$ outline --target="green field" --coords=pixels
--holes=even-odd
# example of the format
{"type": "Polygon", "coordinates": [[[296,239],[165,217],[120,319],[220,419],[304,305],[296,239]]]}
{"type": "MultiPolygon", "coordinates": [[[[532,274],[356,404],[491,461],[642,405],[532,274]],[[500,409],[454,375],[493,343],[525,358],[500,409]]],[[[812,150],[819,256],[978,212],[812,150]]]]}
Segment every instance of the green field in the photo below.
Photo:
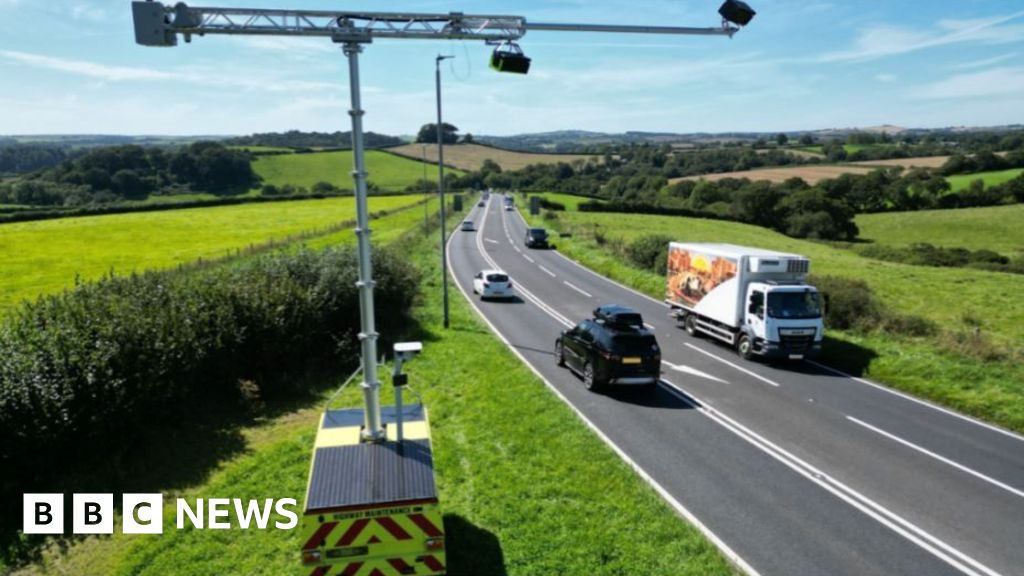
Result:
{"type": "MultiPolygon", "coordinates": [[[[304,154],[294,154],[258,157],[253,162],[253,168],[266,184],[281,186],[288,184],[310,188],[318,182],[325,181],[345,190],[354,187],[351,174],[353,160],[351,151],[334,151],[304,154]]],[[[436,180],[437,168],[416,161],[379,151],[370,150],[365,153],[369,182],[385,190],[401,190],[423,178],[436,180]]],[[[462,174],[456,170],[449,170],[453,174],[462,174]]]]}
{"type": "Polygon", "coordinates": [[[288,147],[262,146],[258,145],[251,146],[230,146],[227,148],[238,150],[242,150],[254,153],[288,153],[293,152],[293,149],[288,147]]]}
{"type": "Polygon", "coordinates": [[[956,192],[968,188],[974,180],[981,179],[987,188],[995,185],[1004,183],[1024,173],[1024,168],[1016,168],[1007,170],[984,172],[952,176],[946,178],[950,183],[952,192],[956,192]]]}
{"type": "MultiPolygon", "coordinates": [[[[4,254],[4,265],[0,269],[0,315],[24,299],[58,291],[73,285],[77,277],[83,280],[95,279],[111,272],[118,274],[190,263],[200,258],[207,259],[222,257],[238,249],[309,232],[354,219],[355,209],[353,197],[281,202],[59,219],[0,225],[0,253],[4,254]]],[[[423,200],[421,195],[370,198],[370,212],[397,209],[423,200]]],[[[351,231],[342,235],[352,238],[351,231]]]]}
{"type": "Polygon", "coordinates": [[[858,215],[855,221],[861,232],[859,237],[881,244],[903,246],[915,243],[928,243],[939,246],[968,248],[973,250],[988,249],[1010,256],[1024,256],[1024,204],[1005,206],[858,215]]]}
{"type": "MultiPolygon", "coordinates": [[[[488,331],[457,292],[451,299],[451,329],[441,329],[440,275],[436,260],[436,243],[433,237],[408,247],[410,259],[423,271],[422,299],[415,312],[416,331],[406,336],[425,341],[424,353],[406,367],[411,386],[422,394],[432,421],[437,484],[444,512],[449,575],[493,575],[586,574],[590,575],[655,574],[706,576],[736,574],[712,545],[680,518],[488,331]]],[[[53,574],[146,576],[228,574],[277,575],[300,574],[298,551],[303,543],[299,531],[175,530],[173,504],[164,510],[165,531],[162,537],[122,535],[74,540],[65,548],[54,544],[43,552],[43,560],[14,574],[22,576],[53,574]]],[[[276,417],[258,420],[228,434],[238,442],[232,455],[204,473],[204,478],[191,486],[160,488],[169,497],[296,498],[301,506],[315,431],[321,407],[337,382],[324,382],[319,388],[325,391],[276,417]]],[[[172,439],[166,458],[194,462],[184,439],[172,439]]],[[[358,386],[352,384],[339,398],[337,405],[356,406],[362,400],[358,386]]],[[[382,403],[391,404],[387,385],[382,403]]]]}
{"type": "MultiPolygon", "coordinates": [[[[580,203],[592,201],[594,199],[566,194],[548,193],[538,195],[546,198],[551,201],[564,205],[567,210],[576,211],[580,203]]],[[[528,201],[523,201],[521,196],[516,195],[516,201],[524,207],[528,209],[528,201]]],[[[535,195],[531,193],[529,196],[535,195]]]]}
{"type": "MultiPolygon", "coordinates": [[[[847,154],[852,154],[863,150],[885,148],[895,148],[895,145],[887,144],[872,144],[866,145],[844,144],[843,147],[847,154]]],[[[819,154],[823,154],[823,145],[814,145],[812,146],[804,146],[797,148],[799,150],[819,154]]]]}

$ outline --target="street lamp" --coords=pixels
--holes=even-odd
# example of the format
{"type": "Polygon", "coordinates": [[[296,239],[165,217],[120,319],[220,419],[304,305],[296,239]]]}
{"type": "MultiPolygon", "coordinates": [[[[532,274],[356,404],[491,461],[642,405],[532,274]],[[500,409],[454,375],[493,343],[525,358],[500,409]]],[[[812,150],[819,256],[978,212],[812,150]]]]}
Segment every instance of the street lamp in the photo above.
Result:
{"type": "Polygon", "coordinates": [[[446,330],[449,326],[449,306],[446,238],[446,219],[445,196],[442,115],[441,85],[440,62],[446,59],[454,58],[454,55],[438,55],[435,60],[436,100],[437,106],[437,122],[436,126],[438,150],[438,162],[439,178],[438,185],[440,205],[441,255],[442,265],[443,309],[443,325],[446,330]]]}

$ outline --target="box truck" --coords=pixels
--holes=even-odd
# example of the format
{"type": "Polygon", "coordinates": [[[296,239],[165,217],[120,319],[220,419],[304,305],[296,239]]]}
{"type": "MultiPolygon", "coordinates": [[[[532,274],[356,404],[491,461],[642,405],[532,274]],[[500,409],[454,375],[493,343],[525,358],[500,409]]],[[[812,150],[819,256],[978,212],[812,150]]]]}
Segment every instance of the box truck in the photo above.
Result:
{"type": "Polygon", "coordinates": [[[735,347],[745,360],[756,356],[777,358],[800,359],[813,356],[820,351],[824,329],[820,296],[816,288],[806,283],[810,262],[803,256],[727,244],[691,243],[671,242],[668,251],[666,302],[673,308],[673,314],[690,335],[704,334],[735,347]]]}

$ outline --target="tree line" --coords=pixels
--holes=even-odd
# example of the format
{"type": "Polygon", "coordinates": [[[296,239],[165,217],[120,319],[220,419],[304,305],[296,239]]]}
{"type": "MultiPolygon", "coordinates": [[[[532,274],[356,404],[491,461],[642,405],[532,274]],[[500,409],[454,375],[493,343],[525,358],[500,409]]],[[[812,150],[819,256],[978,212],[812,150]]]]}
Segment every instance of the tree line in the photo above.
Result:
{"type": "MultiPolygon", "coordinates": [[[[351,148],[351,132],[336,131],[331,133],[321,132],[304,132],[296,130],[281,133],[260,133],[223,140],[224,145],[237,146],[256,146],[306,148],[338,148],[347,149],[351,148]]],[[[368,148],[378,148],[401,145],[405,142],[397,137],[371,132],[364,132],[364,146],[368,148]]]]}

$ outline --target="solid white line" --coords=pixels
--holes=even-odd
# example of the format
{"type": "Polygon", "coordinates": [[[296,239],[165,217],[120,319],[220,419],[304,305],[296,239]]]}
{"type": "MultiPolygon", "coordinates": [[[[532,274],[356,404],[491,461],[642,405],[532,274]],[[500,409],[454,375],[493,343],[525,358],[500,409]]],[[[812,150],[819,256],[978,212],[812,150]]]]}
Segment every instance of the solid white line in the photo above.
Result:
{"type": "MultiPolygon", "coordinates": [[[[639,476],[643,481],[649,485],[681,516],[700,531],[709,540],[738,568],[751,576],[761,576],[756,570],[701,521],[617,445],[596,425],[588,418],[523,356],[488,319],[460,283],[456,279],[455,284],[476,313],[507,348],[542,381],[551,392],[572,410],[574,414],[639,476]]],[[[451,249],[447,251],[449,269],[451,269],[451,249]]],[[[456,235],[451,235],[448,240],[449,246],[456,235]]]]}
{"type": "Polygon", "coordinates": [[[556,277],[556,274],[552,272],[548,269],[542,265],[538,265],[539,268],[553,278],[556,277]]]}
{"type": "Polygon", "coordinates": [[[500,243],[499,242],[489,238],[485,238],[485,241],[491,243],[496,244],[500,243]]]}
{"type": "Polygon", "coordinates": [[[847,419],[863,427],[873,431],[890,439],[960,470],[1007,491],[1019,497],[1024,498],[1024,492],[997,480],[919,446],[856,418],[851,416],[847,415],[847,419]]]}
{"type": "Polygon", "coordinates": [[[861,383],[914,402],[924,406],[1012,438],[1024,442],[1024,437],[1016,433],[932,403],[878,383],[851,375],[842,371],[814,361],[808,360],[811,364],[861,383]]]}
{"type": "Polygon", "coordinates": [[[536,263],[535,262],[533,258],[525,254],[523,255],[525,259],[532,263],[536,263]]]}
{"type": "Polygon", "coordinates": [[[594,297],[589,293],[567,281],[562,281],[565,285],[579,293],[589,298],[594,297]]]}
{"type": "Polygon", "coordinates": [[[779,384],[752,371],[704,350],[690,343],[685,343],[686,346],[717,361],[732,367],[753,377],[775,387],[779,387],[779,384]]]}
{"type": "MultiPolygon", "coordinates": [[[[698,411],[786,466],[862,512],[953,567],[970,576],[1001,576],[996,572],[888,509],[821,471],[729,417],[717,409],[706,406],[694,406],[698,411]]],[[[675,384],[662,378],[661,383],[667,385],[680,399],[689,403],[687,395],[701,404],[706,404],[691,393],[684,392],[675,384]]]]}

